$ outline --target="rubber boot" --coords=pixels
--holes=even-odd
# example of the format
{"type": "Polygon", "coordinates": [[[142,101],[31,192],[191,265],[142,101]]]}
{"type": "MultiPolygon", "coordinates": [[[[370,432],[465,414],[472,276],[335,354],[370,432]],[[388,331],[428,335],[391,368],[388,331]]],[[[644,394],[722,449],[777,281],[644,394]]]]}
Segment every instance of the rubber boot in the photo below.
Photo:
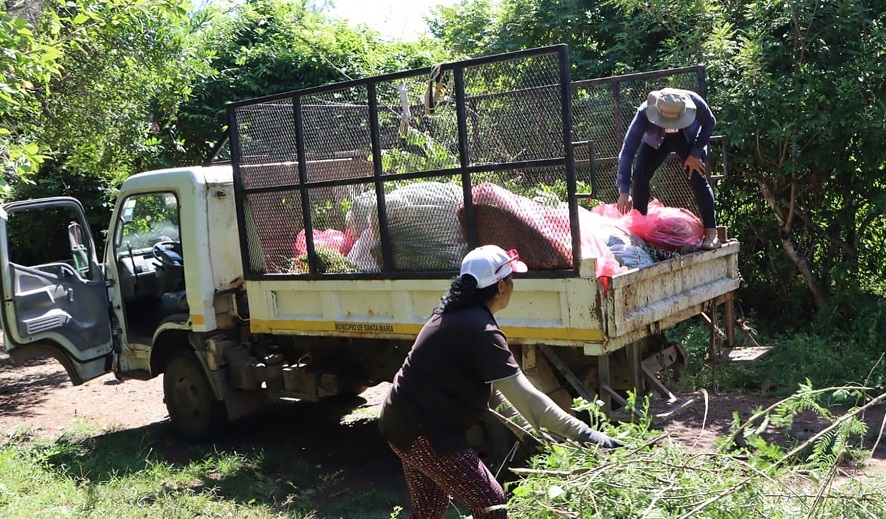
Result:
{"type": "Polygon", "coordinates": [[[705,228],[705,234],[704,239],[701,245],[701,249],[706,250],[713,250],[718,248],[722,245],[718,238],[717,228],[705,228]]]}

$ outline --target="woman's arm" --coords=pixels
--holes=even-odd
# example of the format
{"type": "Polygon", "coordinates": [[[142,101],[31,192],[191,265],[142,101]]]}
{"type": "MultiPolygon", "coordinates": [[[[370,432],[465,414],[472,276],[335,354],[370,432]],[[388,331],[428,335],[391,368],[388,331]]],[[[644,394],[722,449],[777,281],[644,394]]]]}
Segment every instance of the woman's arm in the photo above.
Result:
{"type": "Polygon", "coordinates": [[[521,371],[514,376],[494,381],[492,386],[499,391],[535,429],[545,429],[570,439],[584,443],[592,443],[602,447],[611,448],[621,446],[617,441],[603,433],[595,431],[582,421],[568,414],[549,397],[535,387],[521,371]]]}

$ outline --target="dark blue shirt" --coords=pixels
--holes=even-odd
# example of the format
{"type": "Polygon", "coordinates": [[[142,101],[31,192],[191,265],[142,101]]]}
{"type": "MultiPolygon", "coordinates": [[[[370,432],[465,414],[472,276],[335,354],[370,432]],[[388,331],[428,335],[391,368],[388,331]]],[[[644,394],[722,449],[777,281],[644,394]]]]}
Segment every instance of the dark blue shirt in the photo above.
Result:
{"type": "MultiPolygon", "coordinates": [[[[650,122],[646,114],[647,104],[645,100],[639,107],[625,137],[618,159],[618,168],[616,183],[620,193],[630,193],[633,162],[642,141],[656,150],[660,147],[666,135],[665,129],[650,122]]],[[[690,156],[701,157],[703,151],[709,143],[716,124],[716,120],[707,104],[696,92],[685,90],[696,105],[696,117],[694,122],[687,127],[681,130],[687,141],[691,145],[690,156]]]]}

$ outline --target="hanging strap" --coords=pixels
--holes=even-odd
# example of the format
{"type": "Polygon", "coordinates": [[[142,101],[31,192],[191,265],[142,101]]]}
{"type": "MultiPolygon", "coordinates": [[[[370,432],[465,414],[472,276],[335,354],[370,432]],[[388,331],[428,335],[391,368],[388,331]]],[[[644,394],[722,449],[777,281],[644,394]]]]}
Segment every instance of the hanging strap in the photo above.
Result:
{"type": "Polygon", "coordinates": [[[446,87],[443,81],[443,75],[442,64],[436,64],[431,69],[427,86],[424,97],[424,102],[426,115],[432,115],[439,103],[440,98],[446,87]]]}

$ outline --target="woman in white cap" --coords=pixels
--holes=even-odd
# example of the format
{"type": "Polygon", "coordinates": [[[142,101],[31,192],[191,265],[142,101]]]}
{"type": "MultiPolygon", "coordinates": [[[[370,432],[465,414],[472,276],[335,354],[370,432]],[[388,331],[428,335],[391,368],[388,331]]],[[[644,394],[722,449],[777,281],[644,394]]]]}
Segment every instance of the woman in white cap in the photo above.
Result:
{"type": "Polygon", "coordinates": [[[665,88],[650,92],[645,102],[640,105],[625,137],[618,159],[618,169],[616,181],[619,192],[617,207],[624,214],[635,208],[642,214],[646,215],[650,194],[650,182],[654,174],[670,153],[674,152],[680,157],[696,201],[706,231],[701,247],[708,250],[720,247],[717,235],[713,190],[707,180],[705,163],[708,143],[716,124],[716,120],[706,102],[696,93],[688,90],[665,88]]]}
{"type": "Polygon", "coordinates": [[[469,252],[463,259],[460,273],[418,335],[384,402],[379,420],[381,432],[402,462],[411,502],[410,519],[438,519],[443,517],[452,497],[468,507],[474,519],[506,518],[507,499],[501,486],[467,442],[466,432],[486,411],[493,387],[501,392],[529,423],[577,441],[609,448],[619,446],[616,441],[565,412],[546,395],[534,387],[521,371],[493,314],[507,306],[514,289],[512,274],[526,272],[527,268],[515,250],[506,251],[494,245],[486,245],[469,252]]]}

